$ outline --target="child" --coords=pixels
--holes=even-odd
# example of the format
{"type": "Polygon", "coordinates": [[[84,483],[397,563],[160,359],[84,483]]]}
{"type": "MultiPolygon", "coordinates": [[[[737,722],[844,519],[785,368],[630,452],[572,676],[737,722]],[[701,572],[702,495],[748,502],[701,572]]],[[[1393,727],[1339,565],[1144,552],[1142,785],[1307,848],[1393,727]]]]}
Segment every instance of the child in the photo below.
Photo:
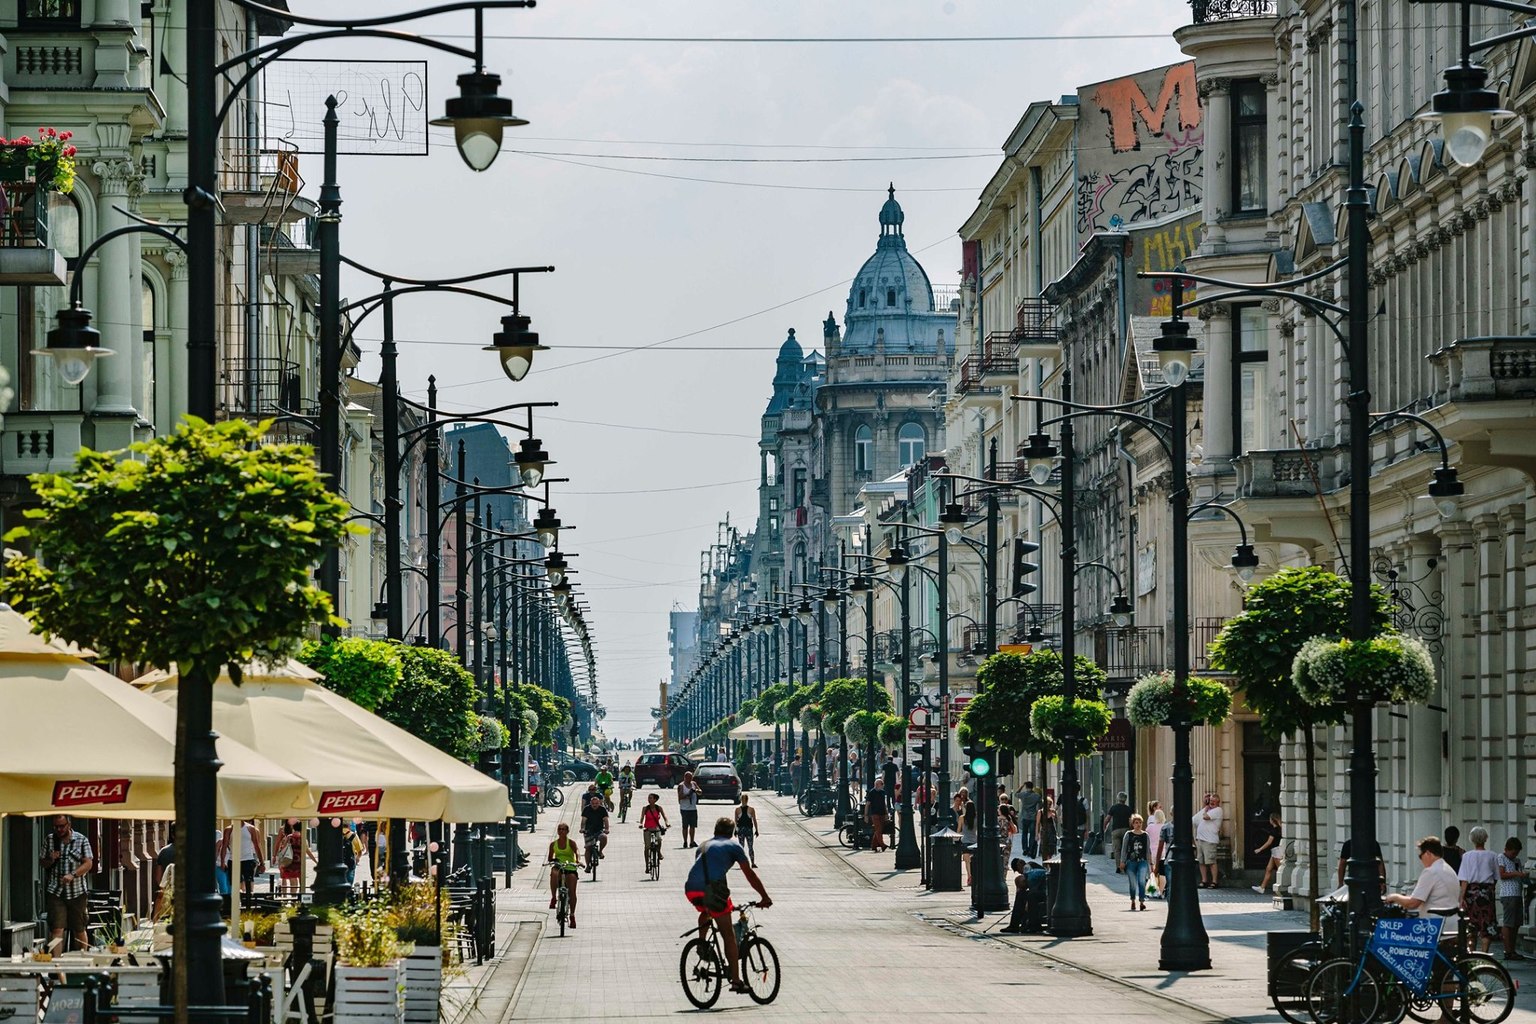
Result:
{"type": "Polygon", "coordinates": [[[1529,870],[1524,868],[1519,855],[1523,845],[1517,838],[1511,837],[1506,842],[1503,853],[1496,858],[1497,879],[1496,883],[1497,919],[1504,948],[1504,960],[1511,961],[1526,959],[1515,948],[1515,937],[1523,917],[1522,883],[1529,875],[1529,870]]]}

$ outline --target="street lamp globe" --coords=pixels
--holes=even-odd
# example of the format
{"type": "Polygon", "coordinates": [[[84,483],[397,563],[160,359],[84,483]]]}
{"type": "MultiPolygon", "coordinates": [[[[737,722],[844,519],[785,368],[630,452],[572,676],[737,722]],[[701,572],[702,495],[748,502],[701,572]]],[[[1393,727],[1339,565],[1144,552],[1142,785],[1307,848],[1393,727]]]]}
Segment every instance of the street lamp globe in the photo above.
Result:
{"type": "Polygon", "coordinates": [[[938,518],[940,523],[944,524],[944,536],[949,544],[960,544],[963,538],[963,530],[968,518],[963,506],[958,503],[952,502],[946,505],[938,518]]]}
{"type": "Polygon", "coordinates": [[[1126,595],[1122,593],[1115,596],[1110,606],[1109,613],[1116,626],[1120,628],[1125,628],[1131,625],[1134,617],[1134,610],[1126,595]]]}
{"type": "Polygon", "coordinates": [[[855,576],[848,589],[850,594],[858,594],[866,592],[869,588],[869,584],[863,575],[855,576]]]}
{"type": "Polygon", "coordinates": [[[1037,431],[1031,434],[1025,444],[1017,451],[1017,459],[1031,480],[1037,485],[1042,486],[1049,482],[1058,452],[1056,447],[1045,433],[1037,431]]]}
{"type": "Polygon", "coordinates": [[[823,593],[820,599],[824,607],[830,611],[836,608],[841,599],[841,595],[835,586],[829,586],[827,590],[823,593]]]}
{"type": "Polygon", "coordinates": [[[1466,60],[1462,64],[1448,68],[1442,73],[1447,87],[1432,97],[1430,111],[1419,115],[1420,119],[1440,122],[1446,152],[1459,166],[1470,167],[1480,162],[1490,139],[1494,122],[1514,116],[1514,112],[1500,108],[1500,98],[1497,90],[1487,88],[1487,70],[1466,60]]]}
{"type": "Polygon", "coordinates": [[[546,506],[539,511],[532,524],[540,542],[544,547],[554,549],[557,545],[561,522],[553,508],[546,506]]]}
{"type": "Polygon", "coordinates": [[[778,615],[779,620],[781,625],[788,625],[793,615],[787,605],[780,608],[778,615]]]}
{"type": "Polygon", "coordinates": [[[543,450],[539,438],[524,438],[520,443],[520,450],[514,455],[514,461],[523,486],[531,488],[537,487],[543,479],[546,468],[553,463],[548,454],[543,450]]]}
{"type": "Polygon", "coordinates": [[[1172,318],[1162,324],[1162,334],[1154,340],[1154,348],[1165,382],[1171,387],[1180,387],[1188,378],[1196,343],[1190,336],[1189,323],[1176,313],[1172,318]]]}
{"type": "Polygon", "coordinates": [[[1230,564],[1241,581],[1245,583],[1250,582],[1253,578],[1259,565],[1259,560],[1251,544],[1244,543],[1237,545],[1230,564]]]}
{"type": "Polygon", "coordinates": [[[536,352],[547,351],[549,347],[540,344],[538,334],[528,329],[531,324],[531,317],[514,312],[502,317],[502,330],[494,333],[492,345],[484,347],[484,351],[497,352],[504,373],[512,382],[519,382],[529,373],[536,352]]]}
{"type": "Polygon", "coordinates": [[[81,385],[88,375],[95,359],[113,355],[113,350],[100,347],[101,334],[91,324],[91,312],[76,306],[57,312],[58,326],[46,334],[46,348],[33,350],[31,354],[53,360],[64,384],[73,387],[81,385]]]}
{"type": "Polygon", "coordinates": [[[808,601],[802,600],[796,611],[796,617],[802,626],[809,627],[813,620],[813,611],[808,601]]]}
{"type": "Polygon", "coordinates": [[[551,585],[557,585],[564,581],[566,577],[567,562],[559,551],[555,549],[545,561],[546,572],[548,580],[551,585]]]}
{"type": "Polygon", "coordinates": [[[464,163],[477,173],[486,170],[495,160],[501,149],[503,128],[526,125],[528,121],[514,115],[512,100],[499,95],[500,75],[477,70],[457,77],[460,95],[446,100],[444,116],[433,120],[431,125],[454,128],[456,146],[464,163]]]}
{"type": "Polygon", "coordinates": [[[907,571],[909,559],[904,547],[899,546],[894,548],[885,560],[887,570],[892,580],[899,583],[904,579],[907,571]]]}
{"type": "Polygon", "coordinates": [[[1459,507],[1458,498],[1464,494],[1464,485],[1459,481],[1456,469],[1452,467],[1442,467],[1435,470],[1434,477],[1428,488],[1428,496],[1434,501],[1441,516],[1445,518],[1455,517],[1459,507]]]}

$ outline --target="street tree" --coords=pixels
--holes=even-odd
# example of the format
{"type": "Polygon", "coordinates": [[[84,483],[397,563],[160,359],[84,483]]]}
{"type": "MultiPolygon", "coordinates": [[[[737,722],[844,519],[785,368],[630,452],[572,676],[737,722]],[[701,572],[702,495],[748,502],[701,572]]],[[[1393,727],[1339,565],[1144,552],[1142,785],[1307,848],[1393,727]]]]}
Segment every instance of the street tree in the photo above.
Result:
{"type": "Polygon", "coordinates": [[[391,695],[377,706],[376,711],[380,716],[451,756],[469,763],[475,762],[479,750],[480,730],[477,707],[481,693],[471,673],[449,651],[401,644],[397,647],[402,663],[401,679],[391,695]]]}
{"type": "MultiPolygon", "coordinates": [[[[244,663],[284,658],[315,624],[334,622],[329,596],[312,583],[311,570],[348,533],[349,504],[326,489],[310,447],[265,441],[267,423],[226,422],[211,425],[190,416],[172,433],[118,452],[79,451],[73,471],[31,477],[38,505],[23,512],[30,524],[9,532],[7,541],[27,545],[32,553],[9,559],[0,595],[45,632],[90,647],[104,657],[178,670],[181,689],[175,756],[178,766],[216,763],[211,734],[189,724],[210,714],[212,687],[224,667],[238,683],[244,663]]],[[[217,962],[219,933],[215,898],[188,888],[201,869],[175,872],[172,895],[180,926],[174,929],[172,991],[178,1005],[187,1005],[190,961],[217,962]]],[[[202,795],[204,776],[178,770],[175,784],[177,864],[201,863],[206,836],[215,829],[213,802],[202,795]]]]}
{"type": "MultiPolygon", "coordinates": [[[[1349,711],[1347,703],[1312,705],[1299,696],[1293,678],[1293,663],[1304,645],[1313,638],[1341,639],[1349,626],[1351,585],[1347,579],[1319,566],[1286,567],[1248,589],[1242,612],[1228,620],[1208,648],[1212,667],[1232,672],[1250,709],[1258,716],[1261,729],[1274,740],[1297,734],[1304,752],[1306,783],[1306,814],[1308,847],[1313,853],[1314,870],[1308,873],[1313,930],[1318,927],[1318,878],[1321,868],[1317,830],[1316,728],[1343,724],[1349,711]]],[[[1387,597],[1381,589],[1373,586],[1372,619],[1373,636],[1389,628],[1390,616],[1387,597]]]]}
{"type": "MultiPolygon", "coordinates": [[[[1000,653],[988,657],[977,670],[977,693],[966,706],[959,725],[961,741],[975,740],[1016,754],[1033,753],[1040,759],[1040,782],[1044,788],[1044,761],[1060,757],[1061,745],[1059,737],[1040,734],[1031,723],[1031,712],[1036,702],[1045,697],[1062,697],[1065,684],[1061,655],[1054,651],[1035,651],[1028,654],[1000,653]]],[[[1084,656],[1078,654],[1074,659],[1077,701],[1098,702],[1107,675],[1103,669],[1084,656]]]]}
{"type": "Polygon", "coordinates": [[[327,637],[320,640],[309,640],[301,644],[297,656],[300,661],[321,674],[326,687],[369,711],[375,711],[380,703],[388,700],[400,684],[403,668],[396,644],[361,637],[335,638],[327,637]]]}

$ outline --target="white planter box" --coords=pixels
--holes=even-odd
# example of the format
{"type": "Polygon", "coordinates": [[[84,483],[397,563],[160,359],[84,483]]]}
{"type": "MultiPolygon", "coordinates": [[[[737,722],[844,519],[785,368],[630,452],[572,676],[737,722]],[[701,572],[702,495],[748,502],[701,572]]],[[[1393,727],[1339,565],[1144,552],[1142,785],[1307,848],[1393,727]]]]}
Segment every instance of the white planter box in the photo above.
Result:
{"type": "Polygon", "coordinates": [[[334,969],[335,993],[333,1008],[335,1024],[402,1024],[405,996],[405,970],[400,961],[388,967],[356,967],[338,964],[334,969]]]}
{"type": "Polygon", "coordinates": [[[436,1024],[439,1019],[442,982],[442,948],[435,946],[422,946],[418,945],[404,962],[405,974],[404,1024],[436,1024]]]}

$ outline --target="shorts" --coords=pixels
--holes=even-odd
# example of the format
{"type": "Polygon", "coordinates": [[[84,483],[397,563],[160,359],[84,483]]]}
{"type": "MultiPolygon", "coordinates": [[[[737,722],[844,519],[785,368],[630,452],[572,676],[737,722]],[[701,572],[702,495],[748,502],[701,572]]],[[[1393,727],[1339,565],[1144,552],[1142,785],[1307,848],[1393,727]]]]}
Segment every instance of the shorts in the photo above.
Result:
{"type": "Polygon", "coordinates": [[[1197,852],[1197,864],[1213,866],[1217,864],[1217,859],[1219,843],[1202,841],[1196,841],[1197,852]]]}
{"type": "Polygon", "coordinates": [[[689,901],[698,912],[708,914],[715,919],[726,918],[734,911],[734,902],[728,898],[726,908],[718,912],[706,910],[704,906],[705,893],[697,891],[687,891],[685,895],[689,901]]]}
{"type": "Polygon", "coordinates": [[[698,824],[698,813],[697,809],[680,809],[681,822],[681,826],[685,828],[696,828],[698,824]]]}
{"type": "Polygon", "coordinates": [[[1497,901],[1497,923],[1499,927],[1518,928],[1524,924],[1524,910],[1522,896],[1513,896],[1499,897],[1497,901]]]}
{"type": "Polygon", "coordinates": [[[85,893],[68,899],[49,892],[47,899],[47,910],[50,930],[54,932],[67,931],[76,934],[86,932],[88,927],[88,898],[85,893]]]}
{"type": "Polygon", "coordinates": [[[580,871],[576,866],[572,865],[561,866],[557,864],[554,869],[556,874],[574,876],[579,877],[580,871]]]}
{"type": "Polygon", "coordinates": [[[1281,847],[1277,844],[1272,850],[1271,857],[1272,860],[1279,862],[1284,860],[1284,853],[1281,847]]]}

